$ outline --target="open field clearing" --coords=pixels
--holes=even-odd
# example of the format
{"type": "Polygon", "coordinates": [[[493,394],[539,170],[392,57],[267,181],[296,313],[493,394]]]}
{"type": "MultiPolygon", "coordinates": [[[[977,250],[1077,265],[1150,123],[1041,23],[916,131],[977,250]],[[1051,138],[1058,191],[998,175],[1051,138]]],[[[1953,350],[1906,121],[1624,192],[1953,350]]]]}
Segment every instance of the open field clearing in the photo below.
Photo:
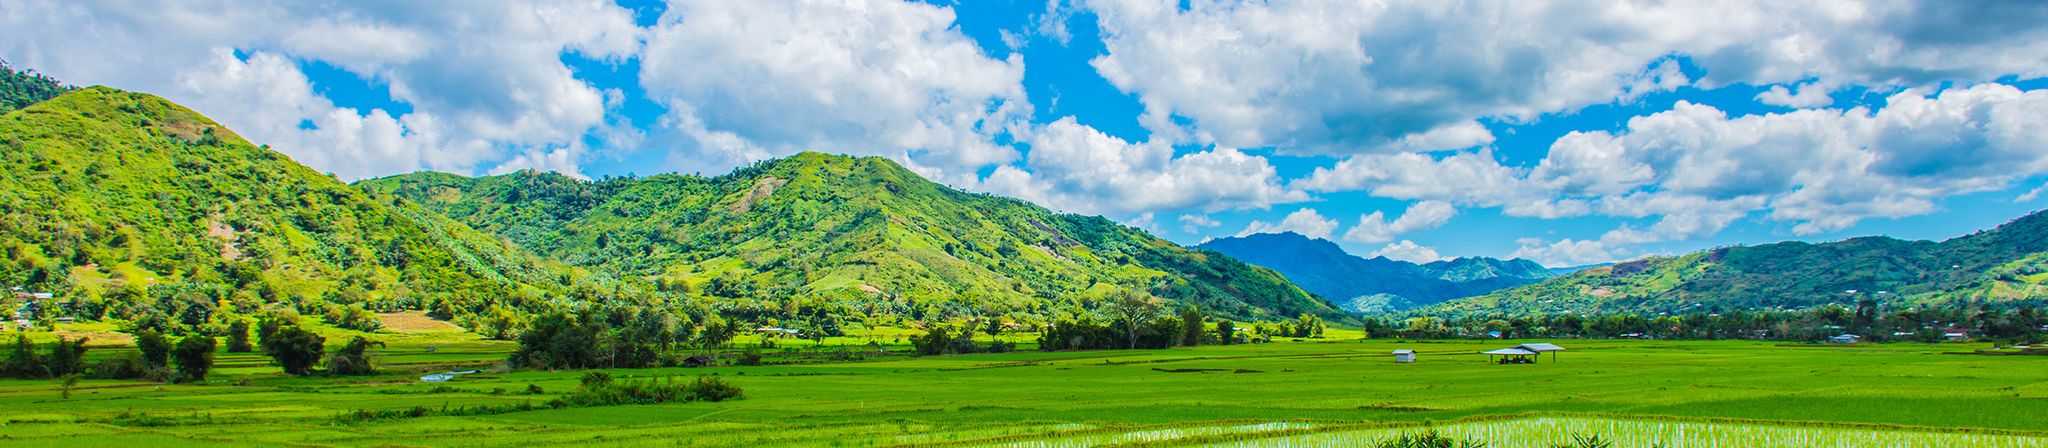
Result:
{"type": "Polygon", "coordinates": [[[1030,352],[767,366],[613,370],[621,380],[716,375],[745,389],[743,400],[546,409],[546,401],[576,388],[583,371],[481,373],[438,384],[420,383],[418,373],[491,365],[511,348],[506,343],[476,340],[429,343],[401,335],[378,354],[387,374],[348,378],[286,378],[256,355],[224,354],[215,376],[196,386],[88,379],[66,400],[52,381],[0,381],[0,446],[318,445],[323,446],[1114,446],[1118,445],[1301,446],[1355,445],[1430,426],[1445,434],[1485,439],[1495,447],[1541,446],[1572,434],[1597,434],[1628,447],[1655,440],[1667,446],[2048,446],[2048,360],[2040,357],[1957,355],[1975,346],[1906,344],[1841,346],[1787,346],[1755,342],[1558,341],[1570,348],[1554,363],[1497,366],[1475,352],[1508,344],[1495,341],[1314,340],[1150,351],[1030,352]],[[1396,364],[1385,354],[1398,347],[1420,352],[1415,364],[1396,364]],[[392,411],[377,418],[346,418],[355,410],[392,411]]]}

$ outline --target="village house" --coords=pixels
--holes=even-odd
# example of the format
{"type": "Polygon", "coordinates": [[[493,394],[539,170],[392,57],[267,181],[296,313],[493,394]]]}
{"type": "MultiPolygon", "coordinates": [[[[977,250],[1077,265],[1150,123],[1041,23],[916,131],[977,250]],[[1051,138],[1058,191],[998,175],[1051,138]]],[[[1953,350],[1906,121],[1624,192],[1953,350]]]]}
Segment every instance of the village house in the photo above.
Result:
{"type": "Polygon", "coordinates": [[[1862,337],[1858,335],[1850,334],[1843,334],[1835,336],[1826,339],[1828,343],[1839,344],[1852,344],[1860,341],[1862,337]]]}

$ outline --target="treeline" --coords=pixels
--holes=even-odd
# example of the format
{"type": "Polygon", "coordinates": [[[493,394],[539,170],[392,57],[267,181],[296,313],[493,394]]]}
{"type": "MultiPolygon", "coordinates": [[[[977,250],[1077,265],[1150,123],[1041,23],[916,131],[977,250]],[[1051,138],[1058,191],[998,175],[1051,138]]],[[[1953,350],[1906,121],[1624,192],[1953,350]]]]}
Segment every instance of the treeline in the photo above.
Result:
{"type": "Polygon", "coordinates": [[[2048,332],[2043,332],[2048,317],[2034,307],[2005,308],[1981,305],[1888,309],[1871,300],[1862,300],[1854,308],[1834,305],[1791,311],[1738,311],[1651,315],[1635,314],[1447,317],[1423,316],[1366,319],[1363,328],[1370,337],[1443,338],[1499,337],[1504,338],[1529,338],[1533,337],[1584,338],[1727,339],[1817,341],[1844,334],[1858,335],[1867,341],[1914,341],[1933,342],[1947,339],[1949,330],[1962,331],[1967,338],[2019,343],[2038,343],[2048,339],[2048,332]]]}
{"type": "Polygon", "coordinates": [[[4,60],[0,60],[0,114],[11,112],[57,96],[74,88],[63,84],[54,78],[29,70],[16,71],[4,60]]]}

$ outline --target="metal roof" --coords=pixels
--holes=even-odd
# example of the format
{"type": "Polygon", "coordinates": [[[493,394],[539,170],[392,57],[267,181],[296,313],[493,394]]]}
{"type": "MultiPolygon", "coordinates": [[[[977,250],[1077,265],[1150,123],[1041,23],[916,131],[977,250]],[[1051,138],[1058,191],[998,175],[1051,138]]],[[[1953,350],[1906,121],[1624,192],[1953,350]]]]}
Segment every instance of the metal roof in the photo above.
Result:
{"type": "Polygon", "coordinates": [[[1394,354],[1412,354],[1416,353],[1412,350],[1406,349],[1399,349],[1392,352],[1394,354]]]}
{"type": "Polygon", "coordinates": [[[1483,352],[1483,354],[1492,355],[1535,355],[1536,352],[1529,350],[1518,348],[1506,348],[1483,352]]]}
{"type": "Polygon", "coordinates": [[[1548,343],[1530,343],[1526,344],[1522,344],[1516,347],[1517,348],[1539,352],[1556,351],[1562,351],[1566,349],[1563,347],[1548,343]]]}

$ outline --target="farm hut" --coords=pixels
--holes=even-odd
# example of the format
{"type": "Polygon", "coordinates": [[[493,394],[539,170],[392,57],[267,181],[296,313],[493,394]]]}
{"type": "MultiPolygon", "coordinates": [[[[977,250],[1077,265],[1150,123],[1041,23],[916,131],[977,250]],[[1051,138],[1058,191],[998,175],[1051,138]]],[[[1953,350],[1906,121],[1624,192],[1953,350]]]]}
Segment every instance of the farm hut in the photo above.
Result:
{"type": "Polygon", "coordinates": [[[1842,334],[1840,335],[1834,336],[1827,339],[1827,343],[1840,344],[1849,344],[1858,342],[1863,337],[1852,334],[1842,334]]]}
{"type": "Polygon", "coordinates": [[[1943,335],[1944,339],[1954,341],[1965,340],[1969,339],[1973,330],[1965,328],[1948,328],[1943,330],[1943,335]]]}
{"type": "Polygon", "coordinates": [[[439,373],[420,376],[420,380],[424,382],[431,382],[435,383],[444,382],[454,379],[456,375],[445,373],[439,373]]]}
{"type": "Polygon", "coordinates": [[[1483,354],[1488,355],[1490,361],[1499,364],[1533,364],[1537,353],[1533,351],[1519,348],[1505,348],[1483,352],[1483,354]]]}
{"type": "Polygon", "coordinates": [[[1566,350],[1563,347],[1549,343],[1528,343],[1520,345],[1515,348],[1531,351],[1539,354],[1548,353],[1552,356],[1553,363],[1557,360],[1557,354],[1566,350]]]}
{"type": "Polygon", "coordinates": [[[692,368],[705,367],[711,365],[713,359],[706,355],[698,354],[700,355],[693,355],[683,359],[682,364],[683,366],[692,368]]]}
{"type": "Polygon", "coordinates": [[[1406,349],[1392,351],[1396,363],[1414,363],[1416,353],[1412,350],[1406,349]]]}

